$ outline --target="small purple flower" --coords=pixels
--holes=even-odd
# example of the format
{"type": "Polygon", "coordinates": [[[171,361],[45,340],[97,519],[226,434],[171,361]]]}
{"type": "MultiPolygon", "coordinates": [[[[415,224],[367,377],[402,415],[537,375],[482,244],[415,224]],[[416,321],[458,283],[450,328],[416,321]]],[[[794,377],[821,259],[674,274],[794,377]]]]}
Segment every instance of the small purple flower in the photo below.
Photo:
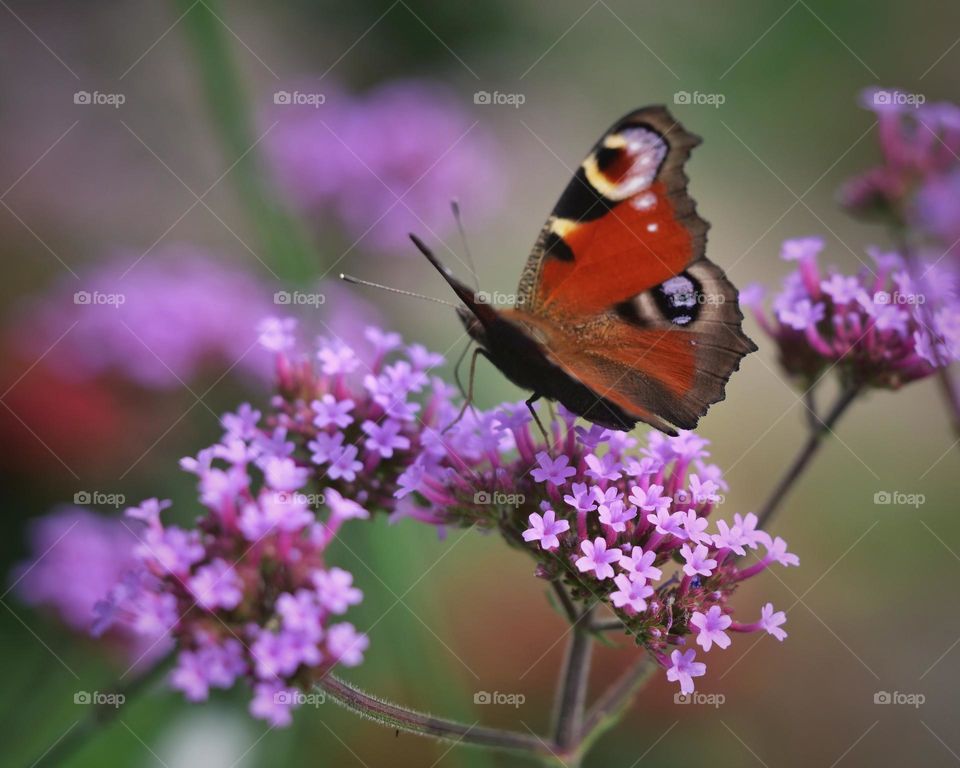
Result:
{"type": "Polygon", "coordinates": [[[354,410],[355,404],[351,399],[338,400],[330,394],[324,394],[322,398],[310,404],[316,415],[313,422],[316,427],[324,429],[332,425],[342,429],[346,428],[353,422],[353,418],[348,414],[354,410]]]}
{"type": "Polygon", "coordinates": [[[618,564],[635,580],[647,580],[656,581],[662,578],[662,570],[653,565],[656,559],[656,552],[652,550],[646,552],[639,546],[634,546],[629,555],[621,558],[618,564]]]}
{"type": "Polygon", "coordinates": [[[570,460],[569,456],[561,454],[554,460],[547,452],[543,451],[537,454],[538,467],[532,470],[532,476],[535,481],[541,483],[548,482],[554,485],[562,485],[569,478],[576,474],[576,468],[569,466],[570,460]]]}
{"type": "Polygon", "coordinates": [[[709,551],[707,547],[701,544],[696,545],[695,549],[691,549],[689,545],[685,544],[681,548],[680,553],[684,560],[683,572],[689,577],[693,577],[698,575],[705,576],[710,576],[717,565],[717,560],[708,557],[709,551]]]}
{"type": "Polygon", "coordinates": [[[307,483],[309,476],[309,469],[297,466],[293,459],[287,458],[268,457],[263,468],[266,483],[273,489],[279,491],[293,492],[301,488],[307,483]]]}
{"type": "Polygon", "coordinates": [[[659,508],[656,514],[647,514],[647,521],[654,525],[657,532],[662,535],[671,535],[680,539],[686,539],[686,533],[683,527],[684,518],[682,513],[669,513],[663,508],[659,508]]]}
{"type": "Polygon", "coordinates": [[[330,463],[326,471],[327,476],[332,480],[337,480],[341,479],[347,482],[352,482],[356,479],[357,473],[363,469],[363,463],[358,460],[358,449],[356,444],[334,449],[330,456],[330,463]]]}
{"type": "Polygon", "coordinates": [[[558,535],[569,530],[570,526],[568,520],[556,520],[556,513],[551,509],[546,509],[542,516],[537,513],[530,513],[529,518],[530,528],[524,531],[522,536],[525,541],[539,541],[542,549],[549,551],[559,547],[559,540],[558,535]]]}
{"type": "Polygon", "coordinates": [[[362,662],[364,652],[370,643],[366,634],[358,633],[350,623],[342,623],[331,626],[328,630],[326,640],[328,650],[333,661],[348,667],[356,666],[362,662]]]}
{"type": "Polygon", "coordinates": [[[335,567],[327,571],[318,571],[313,574],[313,584],[317,591],[318,599],[323,606],[332,613],[340,614],[345,612],[350,605],[358,604],[362,599],[362,592],[353,585],[353,575],[342,569],[335,567]]]}
{"type": "Polygon", "coordinates": [[[572,483],[572,494],[568,494],[564,495],[564,501],[577,511],[586,512],[597,509],[597,502],[594,495],[585,483],[572,483]]]}
{"type": "Polygon", "coordinates": [[[666,515],[672,500],[668,495],[663,495],[664,488],[660,485],[652,484],[645,490],[636,485],[632,487],[631,494],[629,498],[630,503],[634,505],[639,509],[645,512],[653,513],[654,517],[660,520],[661,514],[666,515]]]}
{"type": "Polygon", "coordinates": [[[602,580],[614,577],[614,570],[611,564],[619,561],[622,555],[621,550],[616,548],[608,549],[603,538],[598,537],[592,542],[588,540],[581,543],[581,550],[583,554],[576,562],[576,566],[580,572],[586,573],[592,571],[597,579],[602,580]]]}
{"type": "Polygon", "coordinates": [[[188,582],[191,591],[195,596],[198,604],[209,611],[218,608],[231,610],[237,607],[243,598],[243,585],[236,572],[227,562],[219,558],[214,560],[209,564],[198,568],[188,582]]]}
{"type": "Polygon", "coordinates": [[[705,652],[710,650],[713,644],[725,650],[731,643],[729,636],[724,632],[732,623],[731,617],[725,614],[719,606],[715,605],[710,607],[706,613],[698,611],[694,612],[689,623],[698,630],[696,642],[702,647],[705,652]]]}
{"type": "Polygon", "coordinates": [[[624,574],[620,574],[613,579],[619,590],[611,593],[610,597],[615,607],[622,609],[627,607],[634,612],[639,613],[647,609],[647,599],[654,594],[654,589],[641,580],[634,580],[624,574]]]}
{"type": "Polygon", "coordinates": [[[598,457],[592,453],[586,455],[585,462],[588,468],[586,474],[597,482],[606,481],[613,481],[619,479],[621,476],[622,465],[617,461],[615,455],[608,453],[602,457],[598,457]]]}
{"type": "Polygon", "coordinates": [[[696,544],[711,543],[711,536],[705,533],[709,523],[707,519],[702,517],[698,516],[695,510],[690,509],[680,513],[684,532],[688,540],[696,544]]]}
{"type": "Polygon", "coordinates": [[[398,422],[391,419],[385,419],[381,424],[371,421],[365,421],[362,425],[362,430],[369,436],[364,445],[369,451],[378,453],[383,458],[393,457],[395,449],[406,450],[410,447],[410,439],[401,433],[402,425],[398,422]]]}
{"type": "Polygon", "coordinates": [[[781,642],[787,637],[787,632],[780,628],[786,621],[786,614],[782,611],[774,611],[773,603],[766,603],[762,608],[762,612],[760,622],[761,627],[771,635],[781,642]]]}
{"type": "Polygon", "coordinates": [[[635,508],[625,506],[623,502],[619,500],[615,500],[608,504],[604,503],[599,505],[598,509],[599,513],[599,519],[602,524],[617,532],[622,532],[626,530],[626,523],[638,516],[635,508]]]}
{"type": "Polygon", "coordinates": [[[679,682],[682,694],[687,695],[693,693],[695,689],[693,678],[704,675],[707,667],[704,663],[694,661],[696,653],[692,648],[685,651],[673,650],[670,656],[670,665],[667,671],[667,679],[672,682],[679,682]]]}
{"type": "Polygon", "coordinates": [[[262,347],[271,352],[284,352],[292,348],[295,343],[294,332],[296,328],[296,320],[292,318],[284,318],[268,317],[260,321],[257,327],[259,342],[262,347]]]}

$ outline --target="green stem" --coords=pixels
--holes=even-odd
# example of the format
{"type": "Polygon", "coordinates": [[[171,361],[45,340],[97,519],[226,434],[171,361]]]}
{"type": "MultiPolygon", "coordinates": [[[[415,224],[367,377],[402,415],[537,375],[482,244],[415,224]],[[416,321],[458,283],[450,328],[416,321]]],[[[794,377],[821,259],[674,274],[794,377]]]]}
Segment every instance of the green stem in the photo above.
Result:
{"type": "Polygon", "coordinates": [[[90,704],[83,718],[63,737],[31,764],[31,768],[40,768],[44,766],[61,766],[86,745],[101,729],[117,718],[120,708],[128,703],[134,696],[158,683],[166,674],[173,659],[172,655],[157,662],[152,668],[133,680],[125,686],[114,689],[113,694],[123,697],[119,706],[112,704],[90,704]]]}
{"type": "Polygon", "coordinates": [[[423,736],[457,743],[530,754],[542,758],[552,758],[557,749],[556,745],[533,734],[516,732],[475,725],[471,725],[437,717],[410,709],[368,694],[331,674],[327,674],[316,684],[332,699],[346,708],[383,726],[423,736]]]}
{"type": "Polygon", "coordinates": [[[225,160],[247,218],[252,222],[266,254],[256,254],[263,262],[276,268],[279,277],[302,284],[319,273],[321,265],[297,221],[286,213],[263,181],[265,177],[259,157],[259,142],[265,138],[256,132],[251,121],[246,95],[232,58],[228,35],[216,0],[195,3],[191,0],[174,0],[174,4],[184,16],[182,23],[199,69],[204,96],[225,155],[225,160]]]}

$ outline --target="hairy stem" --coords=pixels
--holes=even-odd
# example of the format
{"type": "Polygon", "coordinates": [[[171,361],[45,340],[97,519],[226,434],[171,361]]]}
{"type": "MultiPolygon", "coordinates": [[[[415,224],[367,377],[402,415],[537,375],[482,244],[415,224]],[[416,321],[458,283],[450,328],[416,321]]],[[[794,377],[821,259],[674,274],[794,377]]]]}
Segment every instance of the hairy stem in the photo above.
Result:
{"type": "Polygon", "coordinates": [[[832,429],[839,419],[860,393],[860,388],[850,387],[842,391],[824,419],[816,418],[817,426],[812,426],[809,436],[792,463],[777,484],[758,514],[758,528],[764,527],[797,481],[821,446],[824,438],[832,429]]]}
{"type": "Polygon", "coordinates": [[[423,736],[462,744],[487,747],[493,749],[522,752],[545,758],[551,757],[556,750],[556,745],[531,733],[522,733],[457,722],[409,709],[369,694],[331,674],[327,674],[317,683],[318,687],[339,704],[359,715],[370,719],[384,726],[423,736]]]}
{"type": "Polygon", "coordinates": [[[568,752],[578,744],[582,736],[584,716],[593,644],[591,625],[592,607],[583,612],[572,626],[564,663],[560,678],[555,705],[553,737],[561,751],[568,752]]]}

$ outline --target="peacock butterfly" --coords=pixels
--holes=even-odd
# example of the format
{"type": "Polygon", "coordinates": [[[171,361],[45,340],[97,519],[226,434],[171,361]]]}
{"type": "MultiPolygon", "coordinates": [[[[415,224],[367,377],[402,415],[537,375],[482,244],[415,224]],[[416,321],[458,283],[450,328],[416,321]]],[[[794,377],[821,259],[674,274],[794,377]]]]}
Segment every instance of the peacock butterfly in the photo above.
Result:
{"type": "Polygon", "coordinates": [[[629,430],[640,420],[668,434],[695,427],[710,405],[725,398],[724,386],[745,355],[758,348],[743,332],[737,291],[721,268],[705,257],[707,222],[700,218],[688,193],[684,164],[701,139],[685,130],[662,105],[634,110],[614,124],[596,144],[576,172],[543,227],[521,276],[514,308],[498,310],[453,275],[416,236],[411,237],[462,301],[456,312],[479,349],[511,382],[532,393],[528,407],[541,397],[555,400],[585,419],[610,429],[629,430]]]}

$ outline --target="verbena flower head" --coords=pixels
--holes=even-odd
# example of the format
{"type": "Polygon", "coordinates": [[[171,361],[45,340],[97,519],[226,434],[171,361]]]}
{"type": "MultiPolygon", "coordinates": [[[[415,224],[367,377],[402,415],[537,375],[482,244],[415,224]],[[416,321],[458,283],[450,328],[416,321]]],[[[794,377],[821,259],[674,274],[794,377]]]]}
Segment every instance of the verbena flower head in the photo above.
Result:
{"type": "Polygon", "coordinates": [[[279,181],[297,206],[312,213],[332,211],[354,239],[363,237],[363,244],[382,250],[409,250],[408,232],[426,228],[441,235],[454,227],[449,205],[452,198],[460,198],[474,221],[498,202],[502,182],[497,149],[491,139],[462,106],[462,101],[441,85],[427,81],[402,80],[389,83],[358,97],[336,90],[326,93],[326,100],[319,108],[284,105],[274,110],[278,123],[267,139],[268,152],[279,181]]]}
{"type": "Polygon", "coordinates": [[[176,641],[177,661],[170,683],[192,701],[206,700],[211,688],[228,688],[243,679],[254,687],[250,713],[275,725],[287,725],[303,691],[335,665],[354,666],[361,662],[369,640],[341,616],[363,598],[348,572],[326,563],[325,550],[347,519],[368,517],[366,509],[343,496],[299,463],[283,427],[263,425],[259,413],[248,406],[223,417],[224,439],[181,464],[197,476],[200,499],[205,511],[193,530],[163,523],[161,516],[169,503],[152,499],[125,512],[137,534],[136,563],[96,608],[95,633],[119,623],[148,634],[166,633],[176,641]]]}
{"type": "Polygon", "coordinates": [[[960,235],[960,198],[956,193],[960,179],[960,107],[950,103],[926,103],[916,95],[892,89],[869,88],[861,96],[862,104],[875,113],[883,163],[849,181],[841,190],[841,200],[850,211],[859,214],[879,214],[895,222],[924,232],[950,246],[960,235]]]}
{"type": "Polygon", "coordinates": [[[817,259],[825,244],[822,239],[814,237],[785,241],[780,256],[796,265],[772,300],[772,318],[764,309],[762,288],[751,285],[740,294],[743,305],[750,307],[762,328],[778,345],[782,367],[807,385],[824,371],[833,367],[847,383],[858,386],[894,388],[932,374],[936,368],[960,357],[960,307],[955,299],[955,287],[948,274],[920,265],[924,279],[913,280],[904,260],[897,254],[871,250],[872,272],[866,268],[851,276],[833,268],[821,269],[817,259]]]}
{"type": "Polygon", "coordinates": [[[693,691],[693,678],[704,673],[705,666],[696,653],[729,646],[727,631],[759,631],[767,628],[761,621],[736,622],[730,599],[739,584],[774,564],[798,565],[797,557],[787,552],[785,542],[758,530],[755,514],[719,520],[716,510],[727,487],[719,468],[707,462],[707,441],[687,431],[672,439],[652,431],[643,445],[625,433],[575,425],[575,418],[561,408],[561,417],[547,424],[553,447],[544,446],[524,404],[516,404],[466,417],[428,447],[406,473],[396,494],[405,504],[405,514],[448,524],[498,529],[509,542],[522,547],[538,562],[537,575],[564,583],[574,598],[586,606],[606,605],[622,622],[625,630],[647,649],[685,693],[693,691]],[[751,565],[740,559],[753,554],[751,565]]]}

